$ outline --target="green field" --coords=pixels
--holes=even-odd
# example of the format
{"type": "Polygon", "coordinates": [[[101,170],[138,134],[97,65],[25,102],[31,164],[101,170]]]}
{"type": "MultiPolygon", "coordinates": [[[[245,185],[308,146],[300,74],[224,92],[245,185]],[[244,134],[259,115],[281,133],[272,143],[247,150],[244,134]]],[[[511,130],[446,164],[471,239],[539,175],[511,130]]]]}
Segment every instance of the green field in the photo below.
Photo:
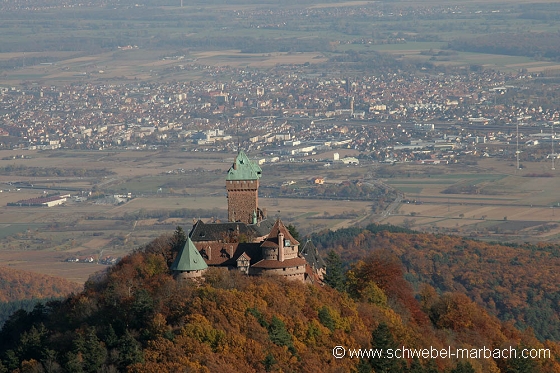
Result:
{"type": "Polygon", "coordinates": [[[19,233],[23,233],[29,231],[33,231],[38,230],[43,228],[48,224],[38,224],[16,223],[0,223],[0,240],[4,239],[8,237],[15,236],[19,233]]]}

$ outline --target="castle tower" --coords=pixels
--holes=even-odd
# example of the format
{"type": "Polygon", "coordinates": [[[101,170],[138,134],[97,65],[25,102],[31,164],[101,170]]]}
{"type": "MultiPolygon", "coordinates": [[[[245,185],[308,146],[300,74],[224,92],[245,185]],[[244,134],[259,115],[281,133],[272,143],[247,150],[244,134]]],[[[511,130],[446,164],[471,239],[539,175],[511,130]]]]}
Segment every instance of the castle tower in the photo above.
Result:
{"type": "Polygon", "coordinates": [[[190,238],[189,236],[184,246],[178,253],[173,263],[170,268],[177,280],[200,278],[208,267],[206,263],[190,238]]]}
{"type": "Polygon", "coordinates": [[[266,273],[271,274],[278,275],[293,279],[304,281],[307,263],[305,259],[299,256],[299,243],[290,233],[279,218],[271,230],[269,235],[260,246],[263,259],[256,263],[251,267],[250,274],[261,275],[266,273]]]}
{"type": "Polygon", "coordinates": [[[254,224],[262,219],[262,213],[258,206],[258,193],[259,181],[262,171],[260,167],[254,162],[250,160],[244,152],[240,150],[227,174],[226,180],[226,184],[228,203],[228,220],[231,222],[240,222],[248,224],[254,224]]]}

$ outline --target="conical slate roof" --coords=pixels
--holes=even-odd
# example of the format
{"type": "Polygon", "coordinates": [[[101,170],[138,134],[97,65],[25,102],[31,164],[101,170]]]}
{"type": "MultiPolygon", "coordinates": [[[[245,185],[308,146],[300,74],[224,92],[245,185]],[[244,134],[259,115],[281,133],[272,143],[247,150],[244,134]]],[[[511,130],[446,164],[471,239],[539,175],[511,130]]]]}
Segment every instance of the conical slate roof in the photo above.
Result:
{"type": "Polygon", "coordinates": [[[240,180],[256,180],[260,178],[262,173],[262,170],[258,164],[250,160],[243,150],[240,150],[234,161],[233,165],[228,171],[227,175],[226,180],[231,181],[240,180]]]}
{"type": "Polygon", "coordinates": [[[188,271],[203,270],[208,267],[206,263],[193,243],[189,236],[187,237],[187,241],[184,246],[179,252],[176,258],[170,268],[173,271],[188,271]]]}
{"type": "Polygon", "coordinates": [[[303,247],[300,251],[300,253],[306,260],[311,266],[314,269],[326,268],[326,264],[319,254],[318,250],[315,245],[310,241],[312,240],[307,240],[303,247]]]}

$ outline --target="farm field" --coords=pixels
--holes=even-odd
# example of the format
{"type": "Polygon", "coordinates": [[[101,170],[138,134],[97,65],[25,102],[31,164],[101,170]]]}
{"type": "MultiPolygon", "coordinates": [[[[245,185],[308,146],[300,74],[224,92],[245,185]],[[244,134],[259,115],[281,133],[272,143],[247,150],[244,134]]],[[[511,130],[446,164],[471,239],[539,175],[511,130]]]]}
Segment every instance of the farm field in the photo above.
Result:
{"type": "MultiPolygon", "coordinates": [[[[73,82],[91,82],[102,83],[106,82],[117,83],[140,81],[197,80],[205,76],[205,72],[183,67],[190,65],[206,65],[219,66],[267,68],[273,67],[279,64],[316,64],[326,62],[327,58],[321,53],[289,53],[285,52],[265,53],[242,53],[238,50],[220,50],[196,52],[186,56],[188,61],[183,59],[173,58],[162,60],[162,56],[173,55],[177,50],[168,50],[148,51],[144,50],[116,51],[107,52],[86,57],[75,58],[67,53],[57,53],[53,55],[60,59],[51,65],[36,65],[20,67],[15,70],[7,71],[3,74],[2,84],[18,85],[25,81],[34,81],[52,84],[67,84],[73,82]]],[[[14,58],[12,52],[4,58],[14,58]]],[[[0,54],[0,61],[5,54],[0,54]]],[[[40,55],[45,53],[36,52],[40,55]]]]}
{"type": "Polygon", "coordinates": [[[479,238],[498,239],[516,241],[555,240],[560,233],[560,193],[557,189],[557,176],[553,174],[546,174],[552,177],[534,177],[535,174],[543,173],[544,163],[527,163],[526,168],[517,171],[500,160],[491,159],[479,162],[476,172],[470,173],[459,172],[448,174],[432,174],[419,178],[412,177],[386,179],[387,183],[404,192],[408,203],[403,203],[397,213],[387,219],[388,223],[402,225],[419,230],[456,233],[479,238]],[[504,173],[497,173],[496,169],[501,169],[504,173]],[[465,192],[453,192],[454,188],[465,192]]]}
{"type": "MultiPolygon", "coordinates": [[[[0,16],[4,30],[0,38],[3,49],[0,55],[0,75],[5,86],[26,83],[65,85],[76,82],[102,84],[196,80],[214,77],[214,68],[229,67],[273,68],[278,65],[315,65],[324,70],[332,58],[341,58],[348,50],[366,54],[374,52],[388,53],[411,62],[429,62],[435,65],[468,66],[476,65],[504,71],[526,70],[532,72],[558,70],[560,66],[557,62],[542,60],[531,55],[525,56],[486,53],[454,52],[447,49],[449,42],[458,38],[505,33],[557,33],[557,24],[545,19],[526,19],[521,16],[527,0],[513,2],[497,1],[490,4],[480,1],[470,3],[431,1],[422,3],[422,7],[434,7],[437,16],[415,13],[419,5],[413,2],[403,2],[396,6],[384,6],[371,1],[357,1],[330,3],[293,4],[284,9],[277,4],[254,3],[219,5],[212,2],[187,4],[182,8],[172,4],[148,4],[131,9],[119,8],[52,9],[47,13],[34,13],[32,19],[23,11],[12,11],[0,16]],[[371,13],[367,16],[352,12],[342,16],[332,9],[352,9],[362,7],[371,13]],[[458,8],[457,12],[439,12],[441,6],[458,8]],[[272,16],[260,13],[264,7],[271,8],[272,16]],[[305,16],[310,11],[314,16],[305,16]],[[70,29],[72,37],[67,37],[70,29]]],[[[536,8],[545,12],[551,9],[545,0],[536,8]]]]}
{"type": "Polygon", "coordinates": [[[387,53],[406,59],[413,61],[431,62],[435,65],[444,66],[456,66],[479,65],[491,69],[502,71],[517,71],[521,69],[525,69],[529,72],[541,72],[547,70],[556,70],[560,69],[560,64],[553,61],[536,61],[532,58],[523,56],[515,56],[496,54],[465,52],[458,52],[455,54],[438,57],[432,57],[440,52],[445,53],[445,44],[434,42],[408,42],[405,44],[373,45],[368,47],[368,49],[380,52],[387,53]]]}

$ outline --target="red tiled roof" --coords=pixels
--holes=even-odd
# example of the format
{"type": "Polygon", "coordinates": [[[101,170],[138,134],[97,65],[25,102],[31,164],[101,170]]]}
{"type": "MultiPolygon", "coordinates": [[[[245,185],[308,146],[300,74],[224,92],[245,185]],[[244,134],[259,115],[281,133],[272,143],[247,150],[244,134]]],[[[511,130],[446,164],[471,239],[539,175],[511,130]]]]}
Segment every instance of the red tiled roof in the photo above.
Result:
{"type": "Polygon", "coordinates": [[[261,259],[259,244],[249,243],[232,243],[210,242],[194,242],[195,246],[199,251],[208,265],[211,266],[236,266],[237,259],[243,254],[253,263],[261,259]]]}
{"type": "Polygon", "coordinates": [[[300,245],[299,242],[293,238],[288,229],[284,225],[280,219],[278,219],[275,224],[272,228],[268,237],[261,245],[261,247],[267,247],[274,248],[278,247],[278,234],[281,233],[284,235],[284,240],[289,240],[292,246],[300,245]]]}
{"type": "Polygon", "coordinates": [[[252,267],[259,268],[270,269],[274,269],[294,267],[299,266],[306,265],[305,259],[297,257],[299,258],[287,259],[282,262],[275,260],[268,260],[264,259],[252,265],[252,267]]]}
{"type": "Polygon", "coordinates": [[[201,242],[195,242],[194,244],[201,253],[204,259],[208,265],[220,265],[224,264],[229,261],[234,257],[237,250],[238,243],[201,242]]]}
{"type": "Polygon", "coordinates": [[[272,239],[268,239],[264,241],[261,245],[261,247],[266,248],[279,248],[277,236],[276,238],[272,239]]]}

